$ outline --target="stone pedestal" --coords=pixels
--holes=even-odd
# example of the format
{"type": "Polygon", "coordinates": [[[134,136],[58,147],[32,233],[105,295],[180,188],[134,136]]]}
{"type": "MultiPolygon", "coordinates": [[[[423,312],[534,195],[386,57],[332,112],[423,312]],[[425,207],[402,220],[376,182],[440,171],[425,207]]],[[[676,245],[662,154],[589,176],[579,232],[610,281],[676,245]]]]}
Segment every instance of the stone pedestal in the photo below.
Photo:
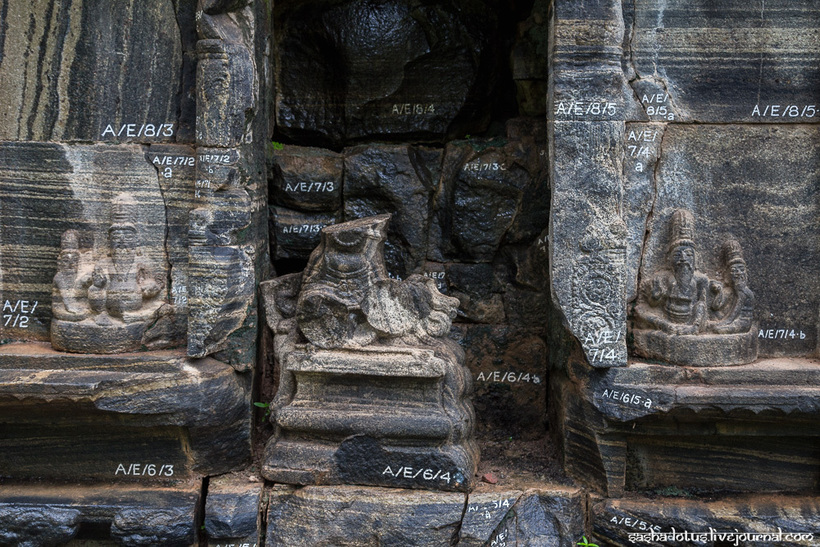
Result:
{"type": "Polygon", "coordinates": [[[633,329],[634,349],[637,354],[650,359],[655,359],[672,364],[697,367],[727,366],[751,363],[757,359],[758,348],[757,329],[753,327],[749,332],[732,334],[673,335],[657,330],[633,329]]]}
{"type": "Polygon", "coordinates": [[[110,355],[79,355],[56,352],[49,345],[31,343],[0,345],[0,478],[14,479],[138,482],[167,482],[207,474],[222,473],[245,464],[250,459],[250,403],[246,379],[228,365],[211,358],[191,359],[176,351],[164,351],[110,355]]]}
{"type": "Polygon", "coordinates": [[[279,387],[283,392],[274,403],[273,419],[278,431],[266,448],[263,475],[271,481],[300,484],[359,484],[464,491],[470,486],[477,463],[477,450],[471,438],[473,414],[463,401],[471,384],[463,364],[437,355],[430,349],[395,347],[373,347],[354,350],[317,350],[302,346],[286,355],[282,374],[292,377],[293,384],[279,387]]]}
{"type": "Polygon", "coordinates": [[[619,496],[626,492],[661,492],[671,489],[692,494],[733,491],[738,492],[815,491],[820,480],[820,455],[817,450],[820,433],[820,363],[815,359],[782,358],[731,367],[717,366],[695,368],[632,362],[626,367],[609,369],[605,374],[590,374],[589,364],[571,363],[568,375],[556,374],[551,379],[551,406],[563,448],[565,469],[578,481],[609,496],[619,496]]]}

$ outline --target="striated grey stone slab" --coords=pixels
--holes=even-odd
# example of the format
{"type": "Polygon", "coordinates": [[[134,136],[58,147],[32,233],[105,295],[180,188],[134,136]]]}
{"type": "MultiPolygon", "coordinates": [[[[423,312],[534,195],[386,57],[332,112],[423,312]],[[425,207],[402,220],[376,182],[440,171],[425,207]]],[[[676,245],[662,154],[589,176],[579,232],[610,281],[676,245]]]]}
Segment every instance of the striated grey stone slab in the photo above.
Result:
{"type": "Polygon", "coordinates": [[[141,142],[171,142],[192,137],[193,113],[189,97],[193,94],[192,61],[183,51],[189,45],[184,28],[194,27],[194,14],[186,2],[164,0],[130,3],[87,0],[80,2],[58,2],[42,1],[10,4],[0,12],[0,25],[4,30],[0,45],[0,116],[4,121],[0,130],[0,140],[141,142]]]}
{"type": "Polygon", "coordinates": [[[201,485],[199,481],[189,481],[170,486],[155,486],[149,487],[114,485],[102,483],[81,484],[5,484],[0,487],[0,540],[4,545],[35,546],[63,545],[71,541],[105,541],[109,544],[135,546],[165,545],[179,547],[196,544],[196,521],[201,485]]]}
{"type": "Polygon", "coordinates": [[[585,522],[585,496],[579,489],[546,485],[541,487],[507,491],[489,487],[480,488],[468,496],[467,509],[462,523],[459,545],[474,546],[495,545],[554,545],[558,547],[570,547],[576,545],[584,532],[585,522]]]}
{"type": "Polygon", "coordinates": [[[628,36],[625,51],[631,84],[646,116],[651,120],[666,121],[783,123],[817,122],[820,117],[820,94],[817,84],[820,73],[820,49],[817,44],[816,29],[820,23],[820,8],[811,0],[772,0],[752,4],[738,0],[722,3],[719,9],[682,0],[647,0],[633,3],[624,2],[624,15],[628,36]]]}
{"type": "Polygon", "coordinates": [[[250,404],[246,381],[229,366],[214,359],[189,360],[178,352],[165,351],[109,355],[73,355],[54,351],[44,344],[6,344],[0,348],[0,404],[2,408],[0,474],[5,479],[94,480],[157,483],[183,479],[200,474],[226,472],[246,463],[250,456],[250,404]]]}
{"type": "Polygon", "coordinates": [[[692,542],[691,534],[698,534],[695,543],[716,544],[720,541],[730,544],[745,541],[755,545],[793,547],[810,544],[810,533],[816,538],[817,521],[820,516],[820,498],[814,495],[801,496],[779,495],[748,495],[736,497],[721,497],[709,499],[686,499],[665,497],[652,499],[638,497],[630,499],[609,500],[593,499],[590,509],[592,532],[590,542],[599,541],[615,547],[624,547],[647,541],[655,545],[678,545],[692,542]],[[690,540],[672,539],[676,534],[690,533],[690,540]],[[798,537],[789,537],[797,532],[798,537]]]}
{"type": "Polygon", "coordinates": [[[337,486],[294,488],[275,485],[271,493],[268,511],[267,545],[331,545],[355,547],[372,546],[436,546],[449,545],[456,538],[465,506],[466,494],[428,492],[367,487],[337,486]]]}
{"type": "Polygon", "coordinates": [[[265,509],[263,498],[263,481],[258,477],[241,473],[210,478],[205,506],[204,529],[207,535],[209,546],[255,544],[259,543],[262,521],[261,515],[265,509]]]}

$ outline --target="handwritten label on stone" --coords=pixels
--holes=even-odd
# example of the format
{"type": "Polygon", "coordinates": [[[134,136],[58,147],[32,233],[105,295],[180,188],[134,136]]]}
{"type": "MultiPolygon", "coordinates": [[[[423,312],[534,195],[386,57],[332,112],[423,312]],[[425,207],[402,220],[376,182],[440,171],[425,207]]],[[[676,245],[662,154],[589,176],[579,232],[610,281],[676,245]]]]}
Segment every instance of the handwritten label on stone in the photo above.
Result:
{"type": "Polygon", "coordinates": [[[391,114],[395,115],[412,115],[410,114],[420,115],[424,114],[428,115],[435,114],[435,104],[407,103],[403,104],[392,104],[391,114]]]}
{"type": "Polygon", "coordinates": [[[770,328],[766,329],[760,328],[758,334],[758,338],[765,339],[787,339],[802,340],[806,338],[806,333],[802,330],[783,328],[772,329],[770,328]]]}
{"type": "Polygon", "coordinates": [[[486,520],[490,520],[495,512],[502,510],[506,511],[510,508],[514,502],[514,499],[506,498],[501,498],[491,502],[480,504],[474,504],[468,505],[467,513],[477,513],[482,515],[486,520]]]}
{"type": "Polygon", "coordinates": [[[570,100],[566,101],[560,101],[556,104],[554,112],[555,116],[574,116],[578,117],[607,115],[608,116],[615,116],[617,112],[617,106],[615,102],[600,100],[570,100]]]}
{"type": "Polygon", "coordinates": [[[499,371],[495,371],[491,372],[480,372],[476,380],[479,381],[491,382],[510,383],[527,383],[540,384],[542,380],[540,376],[533,374],[520,372],[516,373],[512,371],[503,372],[499,371]]]}
{"type": "Polygon", "coordinates": [[[452,479],[451,473],[440,470],[426,469],[415,469],[409,466],[398,467],[395,471],[388,465],[381,474],[392,476],[396,478],[415,479],[421,479],[429,481],[441,480],[449,484],[452,479]]]}
{"type": "Polygon", "coordinates": [[[651,408],[652,400],[648,397],[616,390],[605,389],[602,396],[603,398],[617,401],[625,404],[629,404],[635,406],[643,406],[648,409],[651,408]]]}
{"type": "Polygon", "coordinates": [[[113,138],[139,138],[144,137],[148,138],[167,137],[174,137],[175,123],[170,123],[154,124],[150,123],[146,124],[141,124],[129,123],[127,124],[108,124],[100,135],[104,138],[108,137],[113,138]]]}
{"type": "Polygon", "coordinates": [[[751,117],[793,118],[813,118],[818,115],[818,110],[815,104],[808,105],[788,104],[757,104],[752,108],[751,117]]]}
{"type": "Polygon", "coordinates": [[[151,477],[172,477],[174,474],[174,464],[169,464],[160,465],[158,464],[142,464],[138,463],[124,464],[120,463],[116,468],[115,475],[151,477]]]}
{"type": "Polygon", "coordinates": [[[13,301],[5,300],[3,304],[3,310],[2,319],[4,327],[28,328],[31,317],[34,313],[39,303],[38,301],[20,300],[13,301]]]}

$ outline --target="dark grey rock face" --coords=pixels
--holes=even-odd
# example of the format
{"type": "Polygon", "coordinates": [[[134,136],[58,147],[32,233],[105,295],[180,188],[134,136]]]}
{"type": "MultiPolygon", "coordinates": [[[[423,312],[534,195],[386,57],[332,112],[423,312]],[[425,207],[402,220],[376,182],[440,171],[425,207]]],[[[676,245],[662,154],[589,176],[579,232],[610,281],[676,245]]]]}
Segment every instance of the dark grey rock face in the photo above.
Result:
{"type": "Polygon", "coordinates": [[[227,543],[258,543],[261,515],[263,508],[263,482],[257,477],[250,477],[243,475],[223,475],[225,476],[210,478],[205,508],[204,527],[210,545],[221,545],[227,543]]]}
{"type": "Polygon", "coordinates": [[[389,213],[393,214],[385,247],[385,258],[390,272],[403,278],[419,270],[425,258],[433,196],[437,183],[441,153],[433,149],[403,145],[364,145],[345,149],[344,202],[345,219],[356,219],[378,214],[389,213]]]}
{"type": "Polygon", "coordinates": [[[343,163],[343,158],[340,154],[320,148],[298,147],[289,145],[281,150],[275,150],[270,158],[270,200],[277,205],[308,212],[322,211],[329,212],[337,211],[341,208],[343,163]]]}
{"type": "Polygon", "coordinates": [[[42,507],[8,504],[0,504],[0,545],[14,545],[22,547],[36,547],[50,545],[60,545],[72,539],[77,533],[80,521],[80,512],[75,509],[71,509],[55,507],[42,507]]]}
{"type": "Polygon", "coordinates": [[[5,344],[0,352],[0,406],[3,410],[0,428],[3,432],[0,473],[4,479],[23,480],[29,479],[86,481],[91,480],[126,482],[143,481],[166,483],[204,473],[225,472],[248,462],[250,447],[250,404],[243,379],[228,365],[211,358],[190,361],[177,352],[148,352],[113,355],[77,355],[53,351],[46,344],[5,344]]]}
{"type": "Polygon", "coordinates": [[[721,541],[728,542],[742,541],[742,537],[761,545],[779,545],[790,546],[805,545],[809,535],[816,527],[816,516],[820,510],[816,497],[802,497],[782,495],[771,495],[763,497],[744,496],[736,498],[725,497],[712,500],[698,500],[669,498],[620,500],[594,500],[591,506],[592,541],[600,540],[617,547],[626,547],[645,540],[668,545],[680,544],[669,535],[674,529],[678,534],[687,531],[703,536],[705,543],[721,541]],[[797,538],[787,536],[794,533],[798,534],[797,538]],[[655,539],[650,535],[655,532],[655,539]]]}
{"type": "Polygon", "coordinates": [[[298,4],[277,4],[274,15],[275,29],[274,61],[276,88],[275,106],[277,131],[297,140],[311,138],[338,146],[356,140],[379,137],[441,139],[452,133],[482,130],[486,123],[498,52],[492,47],[497,31],[496,15],[489,6],[477,0],[459,3],[449,2],[426,5],[397,0],[384,3],[349,1],[340,3],[316,0],[298,4]]]}
{"type": "Polygon", "coordinates": [[[78,542],[101,541],[117,545],[154,545],[185,546],[193,544],[196,539],[195,525],[201,481],[180,481],[173,486],[115,485],[104,483],[92,483],[79,485],[55,484],[0,485],[0,545],[38,547],[64,545],[73,539],[78,542]],[[93,539],[87,535],[89,530],[94,530],[96,535],[93,539]]]}
{"type": "Polygon", "coordinates": [[[459,141],[446,146],[442,174],[442,184],[437,193],[435,208],[435,222],[431,234],[431,249],[428,253],[431,259],[441,260],[441,256],[460,259],[469,262],[491,262],[502,243],[519,243],[533,239],[544,226],[545,219],[543,212],[549,201],[545,174],[541,169],[536,142],[531,138],[477,143],[459,141]]]}
{"type": "Polygon", "coordinates": [[[272,490],[268,512],[268,526],[267,545],[294,545],[303,544],[318,545],[363,546],[449,545],[457,534],[465,503],[465,494],[430,492],[345,486],[292,488],[277,486],[272,490]]]}
{"type": "Polygon", "coordinates": [[[695,6],[685,1],[653,1],[639,5],[624,3],[624,18],[632,35],[628,45],[630,79],[646,116],[651,120],[664,121],[785,123],[816,122],[820,113],[816,110],[820,97],[816,82],[820,74],[820,55],[817,51],[815,30],[820,22],[816,4],[810,0],[783,0],[767,2],[756,7],[740,2],[727,3],[718,9],[704,5],[695,6]]]}

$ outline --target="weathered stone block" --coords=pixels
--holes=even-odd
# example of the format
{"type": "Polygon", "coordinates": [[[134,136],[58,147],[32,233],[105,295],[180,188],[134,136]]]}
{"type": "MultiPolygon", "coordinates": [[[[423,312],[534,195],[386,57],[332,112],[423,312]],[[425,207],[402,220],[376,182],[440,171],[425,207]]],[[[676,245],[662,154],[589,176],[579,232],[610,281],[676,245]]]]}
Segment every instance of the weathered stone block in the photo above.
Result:
{"type": "Polygon", "coordinates": [[[192,110],[181,107],[193,90],[192,81],[183,76],[192,69],[183,59],[183,29],[194,27],[194,12],[185,8],[185,2],[155,0],[134,4],[88,0],[81,2],[51,2],[17,3],[0,13],[0,27],[5,28],[0,49],[0,116],[4,121],[0,130],[0,140],[143,142],[180,142],[180,128],[193,126],[192,110]]]}
{"type": "Polygon", "coordinates": [[[732,2],[715,9],[705,6],[694,6],[683,0],[665,1],[651,0],[637,4],[624,4],[624,18],[631,31],[626,47],[630,62],[630,79],[641,106],[649,119],[668,121],[793,123],[816,122],[820,113],[816,108],[820,99],[817,83],[820,72],[820,57],[814,33],[820,19],[820,8],[810,0],[768,2],[755,9],[740,2],[732,2]]]}
{"type": "Polygon", "coordinates": [[[343,486],[291,488],[276,485],[271,493],[268,514],[267,545],[296,545],[301,544],[350,546],[434,546],[449,545],[456,538],[465,506],[465,494],[343,486]]]}
{"type": "Polygon", "coordinates": [[[137,482],[167,482],[207,473],[227,472],[247,462],[250,455],[250,405],[246,382],[231,367],[213,359],[189,360],[177,352],[150,352],[113,355],[75,355],[57,352],[42,344],[8,344],[0,347],[0,405],[3,409],[0,473],[5,479],[90,480],[137,482]]]}
{"type": "Polygon", "coordinates": [[[479,488],[468,496],[467,509],[461,527],[459,544],[470,546],[499,545],[553,545],[561,547],[570,547],[575,545],[584,532],[585,510],[584,494],[578,489],[546,485],[541,487],[519,490],[505,491],[494,488],[479,488]]]}
{"type": "Polygon", "coordinates": [[[385,245],[385,258],[390,274],[403,278],[421,269],[425,257],[432,205],[432,198],[438,178],[441,158],[441,151],[432,149],[405,145],[363,145],[345,149],[344,202],[345,219],[353,219],[386,213],[393,215],[385,245]]]}
{"type": "Polygon", "coordinates": [[[807,544],[809,534],[816,534],[817,520],[820,513],[820,500],[817,496],[761,495],[746,495],[737,497],[720,497],[716,499],[642,498],[611,500],[594,500],[590,505],[590,517],[592,528],[591,542],[600,540],[615,547],[628,547],[644,541],[661,545],[676,545],[693,542],[692,534],[696,534],[695,543],[711,544],[745,542],[757,545],[781,545],[790,547],[807,544]],[[687,540],[674,538],[688,531],[691,537],[687,540]],[[796,533],[797,537],[789,536],[796,533]]]}
{"type": "Polygon", "coordinates": [[[262,521],[261,517],[263,510],[263,481],[258,477],[241,474],[216,476],[209,480],[204,519],[204,528],[208,538],[208,545],[213,546],[229,544],[239,545],[246,544],[253,545],[259,542],[262,521]]]}
{"type": "Polygon", "coordinates": [[[570,379],[558,374],[552,375],[550,401],[568,472],[577,480],[610,495],[620,495],[624,490],[635,491],[679,487],[698,492],[807,490],[817,481],[820,461],[814,447],[820,431],[816,426],[818,408],[817,387],[819,370],[815,359],[777,359],[730,367],[672,367],[657,364],[633,363],[626,367],[611,369],[604,375],[588,375],[588,365],[570,363],[570,379]]]}
{"type": "Polygon", "coordinates": [[[324,227],[337,223],[339,217],[338,213],[305,213],[291,210],[280,207],[271,207],[269,220],[271,227],[271,235],[272,255],[273,259],[294,258],[307,258],[320,242],[320,232],[324,227]]]}
{"type": "Polygon", "coordinates": [[[486,142],[458,141],[447,145],[443,162],[441,183],[436,195],[434,220],[428,254],[431,259],[456,258],[470,262],[491,262],[502,243],[520,243],[532,240],[545,226],[546,218],[543,212],[549,205],[546,176],[534,139],[530,137],[517,140],[500,140],[486,142]]]}
{"type": "Polygon", "coordinates": [[[201,487],[199,481],[189,481],[170,486],[129,486],[105,484],[5,484],[0,487],[0,540],[3,544],[25,546],[62,545],[74,540],[78,542],[106,541],[113,544],[138,546],[165,545],[179,547],[195,544],[197,536],[196,519],[201,487]]]}
{"type": "Polygon", "coordinates": [[[274,203],[290,208],[305,211],[338,211],[342,204],[342,194],[343,158],[341,154],[326,149],[290,146],[274,151],[270,156],[271,169],[269,174],[270,180],[271,198],[274,203]]]}
{"type": "Polygon", "coordinates": [[[543,339],[536,334],[521,332],[518,328],[505,325],[477,325],[455,324],[453,334],[465,350],[467,363],[475,386],[474,404],[476,411],[476,424],[479,435],[489,437],[499,435],[530,439],[544,436],[546,432],[547,348],[543,339]]]}

